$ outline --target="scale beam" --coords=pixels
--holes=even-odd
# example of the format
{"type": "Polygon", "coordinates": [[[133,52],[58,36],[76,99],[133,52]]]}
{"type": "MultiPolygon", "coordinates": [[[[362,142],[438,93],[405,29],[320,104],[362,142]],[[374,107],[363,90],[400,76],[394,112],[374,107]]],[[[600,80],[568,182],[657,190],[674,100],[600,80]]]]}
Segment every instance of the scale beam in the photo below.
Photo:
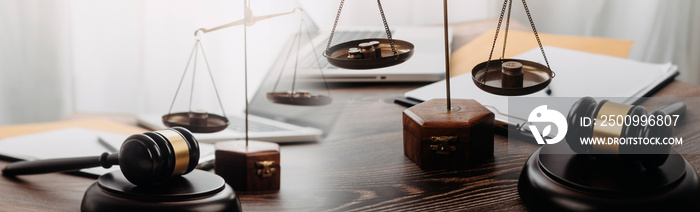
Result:
{"type": "Polygon", "coordinates": [[[296,8],[289,12],[274,14],[258,16],[253,16],[252,11],[246,3],[245,12],[245,18],[230,23],[215,27],[207,29],[205,28],[201,28],[195,31],[195,35],[201,31],[202,33],[206,33],[230,27],[242,25],[251,26],[260,21],[272,18],[274,17],[286,15],[294,13],[298,10],[303,11],[301,8],[296,8]]]}

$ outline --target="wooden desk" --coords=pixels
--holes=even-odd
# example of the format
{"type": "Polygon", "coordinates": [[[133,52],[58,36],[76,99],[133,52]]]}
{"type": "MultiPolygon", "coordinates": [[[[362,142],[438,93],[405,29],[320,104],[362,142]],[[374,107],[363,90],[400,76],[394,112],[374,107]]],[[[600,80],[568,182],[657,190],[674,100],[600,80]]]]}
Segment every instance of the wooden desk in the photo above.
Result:
{"type": "MultiPolygon", "coordinates": [[[[403,154],[401,113],[405,108],[391,102],[396,97],[423,84],[376,84],[363,86],[339,85],[334,90],[334,96],[347,104],[340,115],[334,128],[324,140],[319,143],[283,145],[281,151],[283,172],[281,190],[275,194],[253,195],[240,194],[244,210],[278,211],[283,210],[306,211],[338,210],[342,211],[355,210],[359,211],[392,209],[429,210],[491,210],[495,209],[525,210],[517,193],[517,182],[522,166],[529,155],[516,155],[507,153],[505,136],[495,135],[495,158],[475,169],[464,171],[422,171],[403,154]]],[[[23,176],[16,179],[0,177],[0,209],[11,211],[34,211],[41,210],[78,211],[83,192],[95,180],[86,178],[62,174],[47,174],[45,175],[23,176]]],[[[674,81],[653,96],[700,96],[700,86],[674,81]]],[[[115,118],[126,123],[136,123],[132,116],[79,113],[68,118],[99,117],[115,118]]],[[[700,155],[683,155],[696,169],[700,169],[700,155]]],[[[8,163],[0,160],[0,169],[8,163]]],[[[700,105],[688,105],[688,107],[700,107],[700,105]]]]}
{"type": "MultiPolygon", "coordinates": [[[[408,91],[425,84],[372,84],[359,86],[350,84],[334,85],[334,100],[346,103],[334,127],[323,141],[316,143],[283,145],[281,151],[283,175],[280,193],[259,195],[239,194],[245,211],[326,211],[409,210],[413,211],[432,210],[525,210],[517,192],[517,184],[521,169],[529,155],[508,154],[506,147],[506,136],[495,135],[495,157],[481,166],[465,171],[422,171],[403,154],[401,112],[406,108],[393,103],[393,99],[408,91]]],[[[94,180],[65,174],[44,174],[46,175],[23,176],[15,179],[0,177],[0,211],[78,211],[83,193],[94,180]]],[[[687,96],[700,97],[700,86],[674,81],[653,96],[687,96]]],[[[134,116],[79,113],[67,118],[105,117],[132,124],[136,123],[134,116]]],[[[700,155],[683,155],[696,169],[700,169],[700,155]]],[[[8,163],[0,160],[0,169],[8,163]]],[[[700,105],[688,105],[688,107],[700,107],[700,105]]]]}

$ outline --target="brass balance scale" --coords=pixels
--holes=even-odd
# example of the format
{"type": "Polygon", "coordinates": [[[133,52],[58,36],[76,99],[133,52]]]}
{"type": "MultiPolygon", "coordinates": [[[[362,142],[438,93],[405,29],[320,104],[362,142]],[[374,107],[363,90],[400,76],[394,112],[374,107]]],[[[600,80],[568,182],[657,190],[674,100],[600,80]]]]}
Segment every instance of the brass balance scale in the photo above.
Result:
{"type": "Polygon", "coordinates": [[[536,62],[524,60],[510,59],[504,59],[506,49],[509,25],[511,17],[512,0],[505,0],[500,15],[492,46],[488,60],[477,65],[472,70],[472,79],[476,86],[486,92],[498,95],[511,96],[525,95],[540,91],[548,86],[556,75],[550,66],[527,4],[524,0],[522,2],[530,24],[546,64],[546,66],[536,62]],[[492,60],[494,50],[507,9],[507,13],[502,56],[496,60],[492,60]]]}
{"type": "MultiPolygon", "coordinates": [[[[216,173],[221,177],[238,192],[277,192],[280,188],[280,177],[281,173],[279,145],[275,143],[251,140],[249,138],[248,66],[247,57],[247,27],[257,22],[274,17],[290,14],[297,12],[304,12],[299,7],[289,12],[262,16],[254,16],[249,6],[249,0],[244,0],[244,19],[220,26],[208,29],[200,28],[195,33],[196,41],[193,53],[202,48],[200,38],[202,34],[234,26],[243,25],[243,40],[245,75],[244,94],[246,102],[245,107],[245,140],[225,141],[216,143],[216,173]],[[257,165],[251,167],[246,164],[250,162],[257,165]]],[[[212,114],[205,111],[191,110],[192,99],[190,95],[190,108],[188,112],[171,113],[171,110],[187,72],[189,60],[168,113],[163,116],[163,123],[168,127],[180,126],[188,129],[196,133],[208,133],[221,131],[228,127],[229,121],[225,114],[214,80],[208,65],[209,74],[223,115],[212,114]]],[[[293,44],[297,50],[291,91],[281,92],[276,91],[286,64],[286,59],[272,92],[267,93],[267,97],[272,103],[300,106],[320,106],[332,103],[327,83],[326,87],[327,95],[313,94],[309,92],[297,90],[296,84],[297,76],[299,48],[304,24],[304,20],[300,13],[301,22],[293,44]]],[[[190,60],[194,57],[195,64],[198,54],[194,53],[190,60]]],[[[203,60],[208,63],[203,50],[202,51],[203,60]]],[[[194,87],[190,92],[194,94],[194,87]]],[[[194,85],[194,73],[192,79],[194,85]]],[[[306,35],[310,37],[307,31],[306,35]]]]}
{"type": "MultiPolygon", "coordinates": [[[[530,94],[541,90],[547,87],[556,74],[550,67],[543,47],[526,3],[522,1],[530,23],[545,61],[546,65],[531,61],[504,58],[504,54],[498,60],[493,60],[493,53],[503,20],[506,19],[505,36],[503,47],[505,53],[508,31],[510,21],[512,1],[506,0],[503,5],[489,58],[488,60],[475,66],[472,71],[473,82],[481,89],[486,92],[498,95],[513,96],[530,94]]],[[[344,0],[341,0],[326,49],[323,53],[329,63],[339,68],[352,69],[369,69],[386,67],[400,64],[411,58],[414,52],[414,45],[406,41],[393,39],[380,0],[377,2],[387,36],[387,38],[373,38],[350,41],[331,46],[334,33],[344,5],[344,0]]],[[[446,78],[447,82],[448,104],[449,106],[449,64],[447,64],[446,78]]],[[[445,9],[445,20],[447,14],[445,9]]],[[[448,49],[447,42],[445,48],[448,49]]]]}
{"type": "Polygon", "coordinates": [[[312,49],[316,63],[321,73],[327,94],[325,95],[317,94],[315,95],[307,91],[303,91],[297,90],[296,84],[299,61],[300,49],[302,34],[306,35],[307,39],[311,41],[311,37],[308,31],[303,30],[305,21],[302,17],[297,32],[292,40],[291,48],[289,50],[282,66],[282,70],[280,71],[272,91],[267,93],[267,99],[274,103],[290,105],[305,106],[319,106],[331,104],[332,100],[330,96],[330,90],[323,74],[323,69],[315,49],[312,49]],[[294,49],[296,49],[291,90],[284,92],[278,92],[277,89],[280,82],[289,57],[294,49]]]}
{"type": "Polygon", "coordinates": [[[387,38],[375,38],[355,40],[350,41],[331,46],[333,38],[343,7],[345,0],[341,0],[340,4],[328,41],[326,49],[323,53],[329,63],[339,68],[352,69],[370,69],[381,68],[400,64],[410,59],[414,52],[414,45],[409,42],[393,38],[382,7],[380,0],[376,0],[387,36],[387,38]]]}
{"type": "Polygon", "coordinates": [[[200,29],[195,32],[195,38],[196,40],[179,83],[171,104],[167,114],[162,117],[162,120],[165,125],[169,127],[183,127],[195,133],[211,133],[223,130],[229,125],[229,121],[227,117],[216,86],[215,81],[204,50],[200,41],[201,37],[206,31],[200,29]],[[208,71],[221,111],[221,115],[205,112],[207,111],[196,110],[192,110],[192,98],[194,93],[194,89],[196,72],[196,66],[200,50],[208,71]],[[183,83],[187,75],[190,63],[194,58],[192,69],[192,84],[190,89],[189,108],[189,112],[185,112],[171,113],[176,100],[183,83]]]}
{"type": "MultiPolygon", "coordinates": [[[[262,16],[253,16],[246,0],[245,12],[246,16],[245,19],[208,29],[201,28],[194,32],[196,41],[189,58],[185,69],[170,107],[168,113],[162,117],[162,121],[166,126],[171,127],[180,126],[196,133],[211,133],[223,130],[229,125],[229,120],[226,116],[225,111],[202,45],[200,41],[203,34],[221,29],[240,25],[249,26],[259,21],[279,16],[290,14],[297,12],[304,12],[299,7],[289,12],[262,16]],[[194,93],[194,85],[197,61],[200,52],[205,63],[221,110],[221,115],[216,114],[205,111],[195,110],[192,109],[192,96],[194,93]],[[172,109],[174,105],[188,72],[190,64],[193,60],[192,73],[192,84],[189,101],[190,106],[189,111],[172,113],[172,109]]],[[[280,92],[276,91],[282,75],[282,70],[274,87],[272,92],[268,92],[267,97],[272,103],[302,106],[320,106],[330,104],[332,100],[328,86],[326,85],[327,95],[313,94],[309,92],[296,90],[295,86],[297,78],[296,74],[297,70],[299,46],[304,22],[303,18],[300,18],[301,22],[298,31],[294,40],[297,51],[297,57],[295,62],[293,83],[290,91],[280,92]]],[[[246,70],[245,74],[246,106],[246,126],[247,122],[247,53],[246,54],[246,70]]],[[[306,35],[310,37],[307,30],[306,35]]],[[[322,68],[320,73],[324,74],[322,68]]],[[[283,68],[286,66],[287,59],[283,68]]],[[[248,131],[246,127],[246,136],[248,131]]]]}

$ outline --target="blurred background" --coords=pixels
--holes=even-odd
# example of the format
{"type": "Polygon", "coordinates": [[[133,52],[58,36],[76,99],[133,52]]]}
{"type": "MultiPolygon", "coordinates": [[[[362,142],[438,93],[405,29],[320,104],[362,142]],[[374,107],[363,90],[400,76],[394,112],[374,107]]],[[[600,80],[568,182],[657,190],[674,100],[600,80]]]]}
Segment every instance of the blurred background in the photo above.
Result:
{"type": "MultiPolygon", "coordinates": [[[[0,120],[0,124],[14,124],[57,120],[76,111],[133,114],[150,113],[163,114],[167,112],[195,41],[194,30],[201,28],[211,28],[243,18],[243,2],[236,0],[119,0],[101,1],[79,0],[0,0],[0,120]]],[[[528,4],[539,31],[554,34],[606,37],[635,41],[629,58],[641,61],[659,63],[671,62],[678,65],[681,75],[676,79],[698,84],[700,77],[700,2],[692,0],[528,0],[528,4]]],[[[202,41],[226,111],[243,111],[243,30],[240,26],[209,33],[203,36],[202,41]]],[[[248,28],[249,93],[251,97],[289,36],[296,32],[301,16],[294,14],[259,22],[248,28]]],[[[384,0],[382,3],[390,26],[442,24],[442,0],[384,0]]],[[[286,12],[301,5],[321,30],[329,33],[340,1],[320,0],[252,0],[250,5],[255,15],[286,12]]],[[[503,1],[499,0],[449,0],[450,23],[498,18],[503,1]]],[[[382,27],[375,0],[348,0],[345,5],[338,27],[367,26],[382,27]]],[[[520,2],[514,0],[513,19],[523,23],[528,23],[520,2]]],[[[205,91],[212,85],[203,80],[196,88],[205,91]]],[[[212,92],[202,92],[197,98],[212,99],[212,92]]],[[[197,66],[200,71],[206,69],[200,61],[197,66]]]]}

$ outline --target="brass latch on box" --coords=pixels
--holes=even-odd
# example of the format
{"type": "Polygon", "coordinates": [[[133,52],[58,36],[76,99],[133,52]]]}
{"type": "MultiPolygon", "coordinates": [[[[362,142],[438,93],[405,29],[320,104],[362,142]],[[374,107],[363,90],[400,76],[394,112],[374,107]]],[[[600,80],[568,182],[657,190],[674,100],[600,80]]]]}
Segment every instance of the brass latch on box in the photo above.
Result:
{"type": "Polygon", "coordinates": [[[457,149],[456,145],[458,140],[458,136],[431,136],[430,139],[431,143],[429,147],[430,147],[431,150],[435,151],[436,154],[445,155],[449,155],[451,151],[452,152],[456,151],[457,149]]]}
{"type": "Polygon", "coordinates": [[[260,161],[255,163],[255,165],[257,169],[257,175],[259,175],[261,177],[269,177],[273,175],[275,173],[276,169],[276,168],[273,167],[275,163],[273,162],[275,161],[260,161]]]}

